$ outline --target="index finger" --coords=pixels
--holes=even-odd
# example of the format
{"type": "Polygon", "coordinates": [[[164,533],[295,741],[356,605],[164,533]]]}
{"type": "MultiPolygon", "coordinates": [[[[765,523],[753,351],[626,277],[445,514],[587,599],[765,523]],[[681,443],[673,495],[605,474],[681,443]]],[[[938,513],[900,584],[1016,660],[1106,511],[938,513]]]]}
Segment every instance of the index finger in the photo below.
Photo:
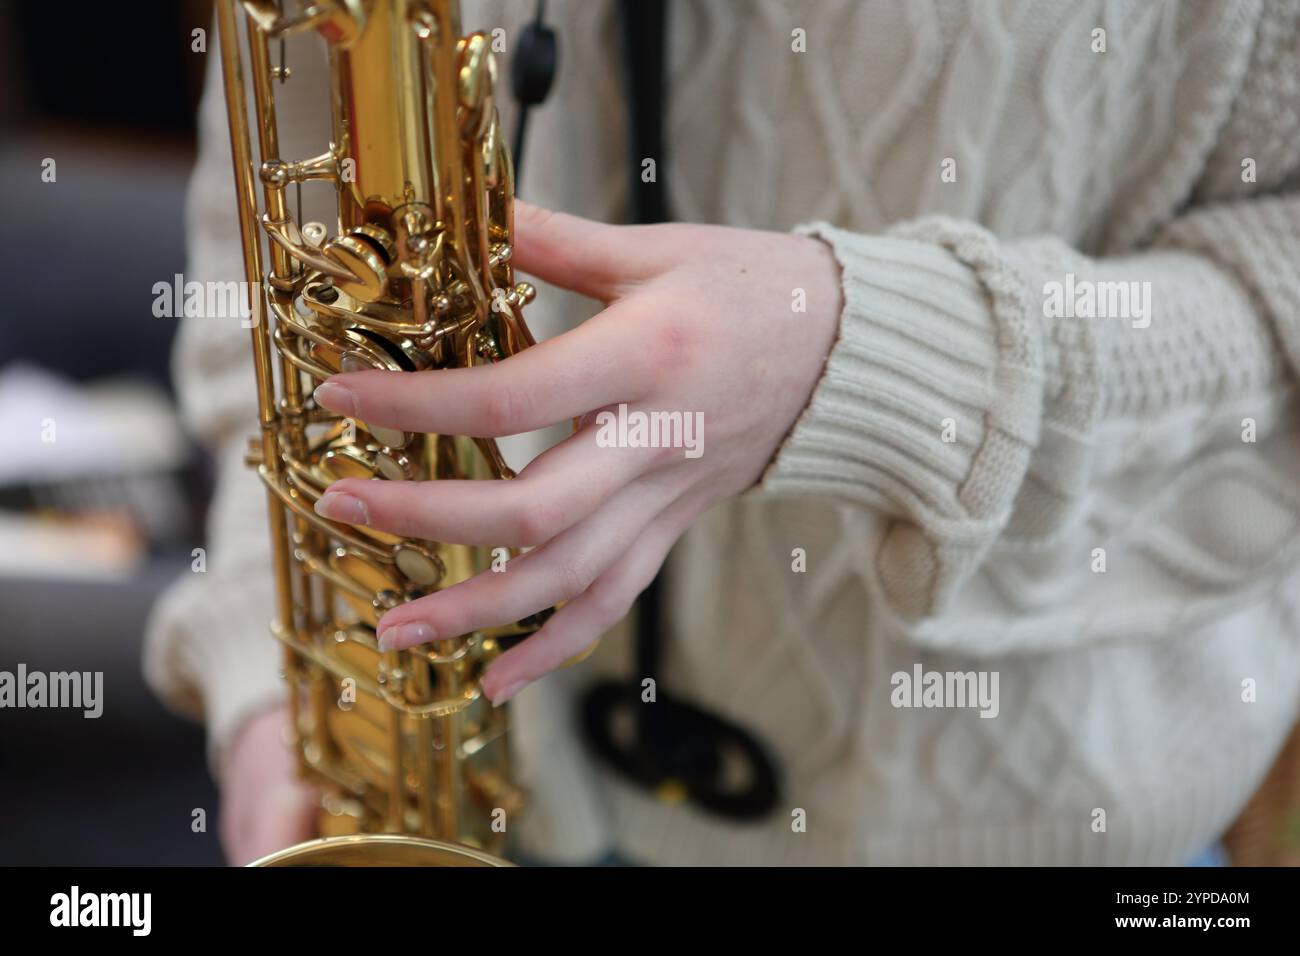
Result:
{"type": "Polygon", "coordinates": [[[498,363],[478,367],[407,372],[371,370],[334,375],[314,391],[317,402],[329,410],[370,424],[406,431],[492,437],[525,433],[579,416],[593,409],[644,397],[651,379],[644,349],[629,348],[628,322],[610,314],[630,307],[619,303],[577,328],[518,353],[498,363]]]}

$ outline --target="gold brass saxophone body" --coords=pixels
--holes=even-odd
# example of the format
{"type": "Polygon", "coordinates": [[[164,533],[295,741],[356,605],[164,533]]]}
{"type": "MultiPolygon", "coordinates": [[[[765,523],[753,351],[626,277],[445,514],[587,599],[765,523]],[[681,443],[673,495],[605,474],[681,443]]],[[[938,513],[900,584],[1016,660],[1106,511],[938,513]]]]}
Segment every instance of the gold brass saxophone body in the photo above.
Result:
{"type": "Polygon", "coordinates": [[[521,311],[535,291],[512,276],[513,173],[494,103],[495,68],[487,36],[462,36],[454,0],[308,0],[290,11],[274,0],[218,0],[217,16],[245,271],[254,302],[252,335],[261,430],[249,455],[266,487],[277,599],[273,629],[282,646],[299,768],[322,792],[321,838],[258,861],[270,865],[492,865],[522,800],[511,779],[506,741],[507,708],[492,708],[478,681],[495,654],[539,628],[544,613],[507,628],[458,636],[403,652],[379,652],[374,631],[378,617],[393,606],[466,579],[489,566],[487,549],[413,540],[317,517],[312,505],[334,479],[357,476],[380,480],[507,479],[513,476],[493,440],[407,433],[337,417],[312,402],[313,387],[333,373],[371,368],[410,371],[472,366],[506,357],[533,343],[521,311]],[[272,44],[310,30],[328,47],[332,140],[314,157],[293,159],[280,156],[275,91],[289,71],[272,63],[272,44]],[[338,201],[336,223],[300,223],[290,214],[290,189],[330,187],[338,201]],[[246,49],[258,150],[253,152],[242,50],[246,49]]]}

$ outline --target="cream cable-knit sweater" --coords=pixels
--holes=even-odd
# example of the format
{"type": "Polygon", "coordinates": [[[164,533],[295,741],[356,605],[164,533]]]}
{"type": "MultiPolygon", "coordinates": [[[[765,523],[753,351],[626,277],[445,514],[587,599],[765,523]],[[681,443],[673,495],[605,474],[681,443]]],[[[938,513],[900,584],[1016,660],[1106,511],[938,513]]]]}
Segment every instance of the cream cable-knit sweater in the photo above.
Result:
{"type": "MultiPolygon", "coordinates": [[[[1218,835],[1258,784],[1300,710],[1300,450],[1295,395],[1300,329],[1300,1],[894,0],[803,2],[675,0],[672,5],[668,176],[679,218],[782,230],[803,223],[832,246],[844,272],[842,329],[813,398],[757,491],[703,516],[670,558],[668,678],[675,689],[759,731],[784,767],[785,805],[766,823],[737,827],[633,791],[588,760],[576,733],[572,696],[599,670],[618,670],[628,642],[612,634],[589,664],[559,672],[522,694],[515,706],[515,745],[532,804],[522,830],[527,850],[558,860],[587,860],[610,848],[657,863],[1180,863],[1218,835]],[[999,711],[894,708],[892,673],[981,669],[999,672],[999,711]],[[1069,282],[1150,282],[1150,320],[1045,317],[1045,285],[1069,282]],[[807,572],[792,572],[793,549],[806,550],[807,572]],[[793,30],[805,30],[807,52],[792,52],[793,30]],[[806,833],[791,826],[794,809],[806,811],[806,833]]],[[[163,598],[151,627],[146,665],[153,684],[178,706],[205,714],[218,747],[250,712],[279,696],[261,491],[238,454],[255,421],[247,332],[232,322],[188,319],[175,366],[189,422],[222,450],[207,574],[190,576],[163,598]]],[[[563,45],[558,86],[532,124],[522,190],[533,202],[597,218],[618,218],[623,205],[623,125],[613,4],[576,0],[549,5],[563,45]]],[[[220,87],[210,81],[190,207],[192,280],[240,278],[220,87]]],[[[593,308],[547,288],[530,314],[541,334],[554,334],[593,308]]],[[[309,155],[324,143],[325,123],[281,108],[285,154],[309,155]]],[[[515,34],[533,4],[467,3],[466,22],[515,34]]],[[[322,67],[302,43],[289,46],[295,77],[284,94],[314,104],[322,67]]]]}

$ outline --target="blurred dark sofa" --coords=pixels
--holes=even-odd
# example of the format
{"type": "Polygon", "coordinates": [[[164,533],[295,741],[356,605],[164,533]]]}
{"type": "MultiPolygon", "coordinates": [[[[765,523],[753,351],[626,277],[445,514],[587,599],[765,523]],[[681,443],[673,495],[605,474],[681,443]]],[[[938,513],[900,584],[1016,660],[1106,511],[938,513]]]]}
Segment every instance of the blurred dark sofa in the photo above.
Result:
{"type": "MultiPolygon", "coordinates": [[[[5,4],[0,12],[0,253],[5,293],[0,299],[0,368],[21,360],[81,381],[127,376],[168,387],[168,358],[175,324],[151,315],[152,283],[184,270],[183,197],[193,154],[193,112],[204,58],[190,49],[190,30],[211,24],[209,2],[132,6],[74,1],[57,4],[5,4]],[[57,188],[40,180],[40,163],[45,156],[57,159],[57,188]]],[[[168,713],[145,686],[139,666],[143,626],[153,600],[168,581],[189,569],[189,541],[153,549],[129,580],[110,582],[0,577],[0,669],[13,671],[18,661],[42,670],[104,671],[103,717],[92,720],[69,710],[0,710],[0,864],[219,864],[216,794],[206,766],[202,728],[168,713]],[[206,830],[194,832],[195,809],[206,811],[206,830]]],[[[202,458],[196,449],[185,489],[200,527],[205,493],[202,458]]]]}

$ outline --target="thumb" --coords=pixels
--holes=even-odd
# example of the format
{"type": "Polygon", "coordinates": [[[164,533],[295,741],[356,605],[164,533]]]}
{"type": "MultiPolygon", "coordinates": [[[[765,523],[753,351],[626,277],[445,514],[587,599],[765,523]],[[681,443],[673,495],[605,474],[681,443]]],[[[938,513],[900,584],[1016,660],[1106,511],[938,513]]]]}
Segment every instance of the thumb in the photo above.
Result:
{"type": "Polygon", "coordinates": [[[618,298],[626,286],[645,277],[647,272],[642,243],[636,241],[635,233],[642,231],[631,227],[610,225],[545,209],[516,199],[513,263],[516,268],[551,284],[606,302],[618,298]]]}
{"type": "Polygon", "coordinates": [[[295,780],[283,780],[274,784],[266,791],[254,794],[255,804],[241,808],[244,818],[235,825],[224,840],[231,865],[242,866],[275,852],[317,836],[318,801],[310,788],[295,780]]]}

